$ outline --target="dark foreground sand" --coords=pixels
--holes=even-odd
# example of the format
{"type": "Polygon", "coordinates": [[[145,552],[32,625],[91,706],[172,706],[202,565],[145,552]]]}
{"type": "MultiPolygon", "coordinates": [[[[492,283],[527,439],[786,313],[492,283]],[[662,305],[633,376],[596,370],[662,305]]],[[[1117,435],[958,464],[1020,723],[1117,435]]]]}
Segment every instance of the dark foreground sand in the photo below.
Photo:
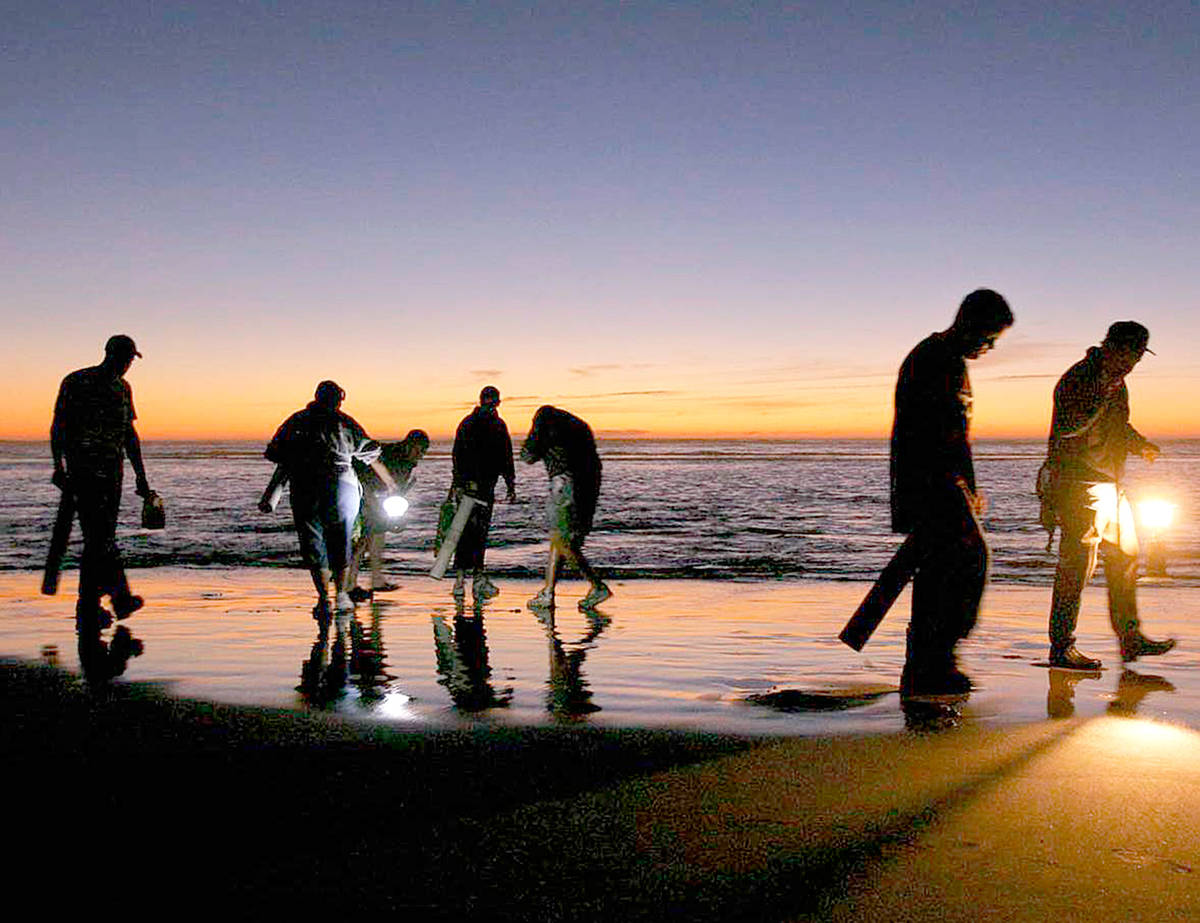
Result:
{"type": "Polygon", "coordinates": [[[411,732],[308,714],[170,699],[141,684],[90,691],[71,675],[49,667],[8,663],[0,670],[5,716],[0,733],[8,783],[9,898],[54,914],[79,910],[114,914],[337,915],[398,911],[398,919],[589,920],[843,920],[1190,920],[1200,918],[1200,735],[1187,728],[1110,715],[995,728],[967,725],[937,733],[775,740],[628,730],[541,728],[411,732]]]}

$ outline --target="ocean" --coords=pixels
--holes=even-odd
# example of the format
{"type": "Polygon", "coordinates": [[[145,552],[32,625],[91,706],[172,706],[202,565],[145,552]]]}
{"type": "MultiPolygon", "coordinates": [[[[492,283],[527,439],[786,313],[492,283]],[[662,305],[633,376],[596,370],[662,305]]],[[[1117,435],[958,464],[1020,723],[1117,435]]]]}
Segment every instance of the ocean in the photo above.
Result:
{"type": "MultiPolygon", "coordinates": [[[[820,579],[856,581],[873,579],[901,540],[889,531],[887,442],[882,440],[712,441],[599,439],[604,478],[594,531],[584,549],[600,572],[610,579],[669,578],[752,581],[820,579]]],[[[165,500],[169,525],[159,532],[139,528],[139,504],[128,472],[119,539],[128,567],[297,567],[301,564],[286,498],[274,514],[259,513],[255,505],[272,471],[259,443],[147,441],[143,450],[151,483],[165,500]]],[[[978,479],[990,502],[984,521],[993,553],[992,582],[1048,586],[1053,577],[1054,555],[1046,551],[1046,533],[1038,526],[1034,479],[1044,454],[1044,441],[977,441],[975,450],[978,479]]],[[[59,492],[49,483],[50,453],[46,442],[0,442],[0,570],[38,570],[43,564],[59,492]]],[[[1166,580],[1177,586],[1200,586],[1200,440],[1163,441],[1164,456],[1154,464],[1131,460],[1127,486],[1133,501],[1164,496],[1177,506],[1174,523],[1161,535],[1168,561],[1166,580]]],[[[497,505],[487,558],[489,570],[503,577],[536,577],[542,569],[546,547],[543,511],[547,480],[542,467],[517,464],[518,503],[497,505]]],[[[437,510],[450,481],[450,444],[435,442],[419,469],[405,529],[388,537],[384,569],[398,575],[421,574],[430,568],[437,510]]],[[[65,567],[75,567],[80,544],[75,534],[65,567]]],[[[1151,536],[1143,534],[1143,554],[1151,536]]]]}

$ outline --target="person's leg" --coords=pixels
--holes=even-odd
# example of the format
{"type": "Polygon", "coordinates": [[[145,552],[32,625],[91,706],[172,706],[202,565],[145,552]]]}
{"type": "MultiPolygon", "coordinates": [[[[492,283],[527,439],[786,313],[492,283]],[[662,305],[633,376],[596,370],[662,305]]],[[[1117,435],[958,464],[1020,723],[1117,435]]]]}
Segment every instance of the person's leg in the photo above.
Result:
{"type": "Polygon", "coordinates": [[[352,476],[338,479],[334,484],[326,506],[324,527],[330,567],[335,585],[336,597],[336,608],[341,611],[352,610],[353,604],[348,595],[348,584],[349,567],[352,555],[352,540],[353,526],[361,501],[361,489],[356,478],[352,476]]]}
{"type": "Polygon", "coordinates": [[[109,539],[107,532],[107,518],[102,502],[90,485],[84,483],[79,475],[73,475],[72,488],[83,541],[83,545],[80,559],[78,597],[76,608],[77,614],[91,618],[97,615],[101,607],[104,560],[109,539]]]}
{"type": "Polygon", "coordinates": [[[498,588],[486,576],[484,569],[484,562],[492,512],[492,504],[477,506],[473,512],[472,519],[477,533],[477,550],[472,562],[473,594],[477,599],[489,598],[498,594],[498,588]]]}
{"type": "Polygon", "coordinates": [[[1132,554],[1121,548],[1120,544],[1106,541],[1101,546],[1104,564],[1109,607],[1110,622],[1119,640],[1122,659],[1126,663],[1139,657],[1161,655],[1174,648],[1176,643],[1174,639],[1152,640],[1142,633],[1137,610],[1136,589],[1138,562],[1136,553],[1132,554]]]}
{"type": "Polygon", "coordinates": [[[317,602],[314,612],[315,617],[327,616],[329,609],[328,591],[331,578],[330,564],[325,542],[318,499],[305,491],[296,489],[294,482],[291,492],[291,506],[302,558],[309,571],[316,592],[317,602]]]}
{"type": "Polygon", "coordinates": [[[581,536],[567,551],[564,556],[568,563],[573,564],[588,581],[590,585],[589,591],[579,602],[580,608],[590,608],[611,597],[612,593],[610,589],[594,570],[582,550],[583,540],[581,536]]]}
{"type": "Polygon", "coordinates": [[[1095,514],[1080,497],[1071,497],[1060,509],[1061,529],[1058,560],[1056,570],[1049,621],[1050,658],[1052,663],[1058,660],[1066,663],[1065,658],[1079,661],[1079,665],[1095,669],[1100,663],[1088,657],[1068,657],[1076,642],[1075,633],[1083,590],[1093,573],[1097,562],[1097,543],[1093,528],[1095,514]]]}
{"type": "Polygon", "coordinates": [[[987,574],[988,554],[986,543],[977,523],[965,507],[948,510],[942,518],[923,523],[916,535],[919,546],[919,565],[913,581],[912,615],[907,638],[906,664],[902,678],[903,691],[912,693],[931,692],[969,692],[969,680],[957,667],[955,647],[974,627],[987,574]]]}
{"type": "Polygon", "coordinates": [[[370,557],[371,589],[376,589],[384,586],[382,566],[382,560],[386,537],[386,531],[370,531],[367,541],[367,547],[370,557]]]}
{"type": "Polygon", "coordinates": [[[555,587],[559,568],[562,556],[562,551],[552,534],[550,544],[545,571],[545,581],[542,590],[534,597],[527,602],[529,606],[535,608],[549,608],[554,606],[555,587]]]}

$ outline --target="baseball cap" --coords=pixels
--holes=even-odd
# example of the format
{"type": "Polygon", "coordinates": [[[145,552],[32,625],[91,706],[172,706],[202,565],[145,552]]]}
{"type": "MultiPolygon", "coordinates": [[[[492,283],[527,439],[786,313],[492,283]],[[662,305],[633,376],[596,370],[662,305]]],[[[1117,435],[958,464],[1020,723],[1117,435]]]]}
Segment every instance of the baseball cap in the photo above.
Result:
{"type": "Polygon", "coordinates": [[[105,351],[106,355],[117,355],[127,357],[142,357],[142,354],[138,351],[132,338],[123,334],[118,334],[110,337],[107,341],[105,347],[105,351]]]}

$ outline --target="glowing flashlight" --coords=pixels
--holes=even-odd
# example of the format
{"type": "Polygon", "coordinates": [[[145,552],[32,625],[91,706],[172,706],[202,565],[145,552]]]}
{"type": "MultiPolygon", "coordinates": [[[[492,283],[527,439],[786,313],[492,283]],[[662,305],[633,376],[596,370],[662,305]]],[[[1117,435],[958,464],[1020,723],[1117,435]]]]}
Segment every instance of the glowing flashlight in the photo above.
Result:
{"type": "Polygon", "coordinates": [[[399,495],[390,495],[383,500],[383,507],[384,511],[389,518],[396,519],[404,515],[409,508],[409,503],[406,498],[399,495]]]}
{"type": "Polygon", "coordinates": [[[1160,497],[1141,501],[1138,506],[1139,517],[1143,526],[1149,531],[1149,539],[1147,547],[1147,575],[1157,577],[1166,577],[1166,551],[1162,533],[1170,527],[1175,515],[1176,505],[1160,497]]]}
{"type": "Polygon", "coordinates": [[[1160,499],[1150,499],[1139,502],[1138,508],[1140,521],[1146,528],[1154,532],[1164,531],[1172,524],[1176,508],[1174,504],[1166,500],[1160,499]]]}

